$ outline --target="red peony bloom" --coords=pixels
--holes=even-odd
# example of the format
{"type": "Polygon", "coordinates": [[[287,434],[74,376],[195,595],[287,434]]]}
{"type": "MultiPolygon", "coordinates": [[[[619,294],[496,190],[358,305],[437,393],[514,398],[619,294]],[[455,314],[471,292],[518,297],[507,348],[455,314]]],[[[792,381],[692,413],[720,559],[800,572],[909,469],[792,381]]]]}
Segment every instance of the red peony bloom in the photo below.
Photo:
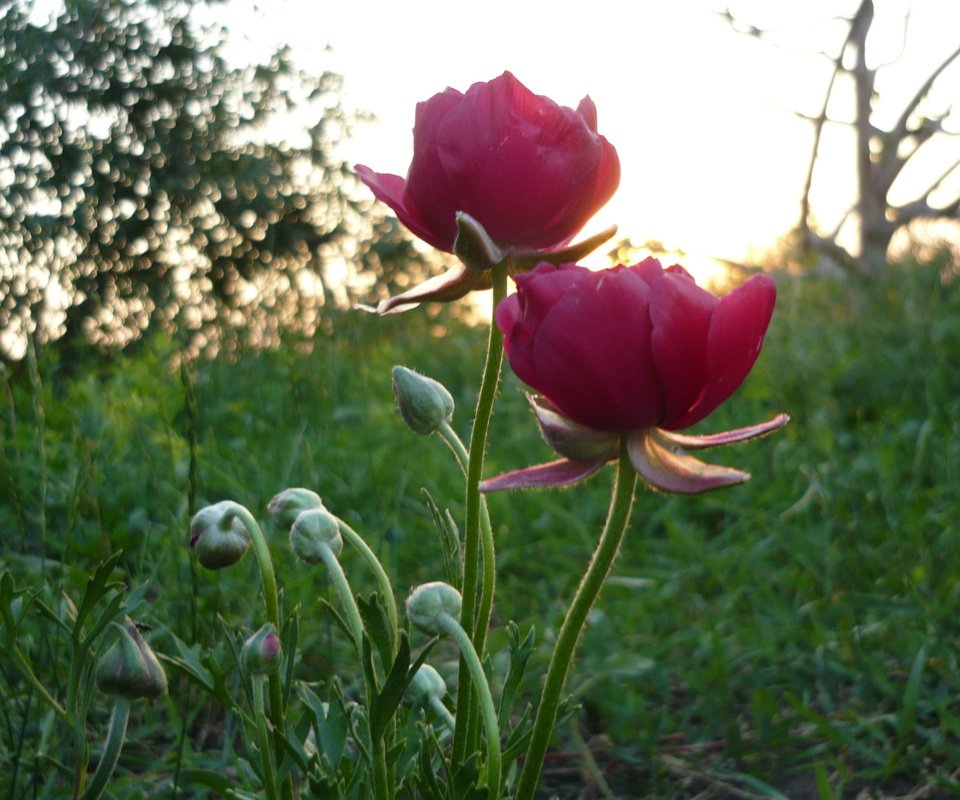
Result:
{"type": "Polygon", "coordinates": [[[438,249],[453,252],[457,212],[465,212],[479,222],[498,247],[523,249],[548,249],[565,245],[610,198],[619,184],[620,168],[616,150],[597,131],[596,107],[587,96],[575,111],[531,92],[508,71],[488,82],[473,84],[465,94],[450,88],[417,106],[414,130],[414,154],[406,179],[357,164],[356,172],[378,198],[389,205],[409,230],[438,249]]]}
{"type": "Polygon", "coordinates": [[[656,259],[649,258],[639,264],[596,272],[581,267],[544,265],[516,278],[518,292],[500,303],[496,313],[510,365],[519,378],[542,394],[531,401],[544,437],[566,460],[515,472],[485,482],[484,490],[570,483],[592,473],[617,454],[617,443],[626,435],[632,464],[650,484],[670,492],[697,492],[747,480],[748,474],[702,463],[682,451],[741,441],[763,434],[787,423],[785,414],[757,426],[710,436],[686,436],[675,433],[704,419],[739,387],[756,361],[775,304],[775,283],[766,275],[756,275],[722,299],[697,286],[689,274],[677,265],[664,270],[656,259]]]}

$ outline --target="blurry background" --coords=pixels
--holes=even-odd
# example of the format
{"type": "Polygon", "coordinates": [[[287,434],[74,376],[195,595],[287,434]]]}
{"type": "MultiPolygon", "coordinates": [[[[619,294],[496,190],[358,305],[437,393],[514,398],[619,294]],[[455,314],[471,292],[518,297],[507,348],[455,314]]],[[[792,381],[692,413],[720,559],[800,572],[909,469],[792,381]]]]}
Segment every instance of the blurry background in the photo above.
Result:
{"type": "Polygon", "coordinates": [[[312,332],[324,303],[368,298],[438,267],[435,254],[411,243],[350,173],[354,162],[403,175],[410,160],[414,105],[449,85],[461,90],[509,69],[535,91],[572,106],[589,93],[598,105],[600,131],[616,145],[622,162],[621,189],[586,232],[617,224],[628,243],[678,258],[704,279],[723,274],[724,263],[777,269],[814,249],[850,271],[877,272],[892,238],[896,255],[909,251],[908,222],[915,241],[956,240],[956,224],[930,229],[929,219],[958,217],[960,138],[953,104],[960,93],[960,63],[956,62],[960,6],[931,0],[836,3],[635,3],[626,11],[611,0],[589,4],[491,2],[476,10],[452,9],[438,1],[418,2],[414,11],[389,2],[326,4],[284,0],[265,6],[236,1],[185,5],[171,0],[91,0],[10,4],[4,13],[0,82],[4,126],[0,133],[0,280],[0,349],[21,358],[28,334],[124,344],[151,325],[181,333],[190,352],[215,352],[223,330],[256,329],[248,340],[275,344],[281,328],[312,332]]]}

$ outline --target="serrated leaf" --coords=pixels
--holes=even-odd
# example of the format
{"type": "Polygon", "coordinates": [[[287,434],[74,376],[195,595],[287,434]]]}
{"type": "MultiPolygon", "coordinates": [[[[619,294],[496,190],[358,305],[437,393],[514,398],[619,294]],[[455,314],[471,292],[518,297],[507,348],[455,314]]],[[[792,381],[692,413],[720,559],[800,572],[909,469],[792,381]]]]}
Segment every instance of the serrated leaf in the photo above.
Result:
{"type": "Polygon", "coordinates": [[[120,589],[124,583],[117,581],[108,583],[109,578],[122,554],[122,549],[118,551],[99,564],[92,575],[88,579],[84,595],[77,610],[74,625],[76,638],[80,638],[82,626],[86,618],[101,599],[112,590],[120,589]]]}
{"type": "Polygon", "coordinates": [[[462,573],[462,557],[459,530],[449,510],[442,511],[427,490],[423,489],[427,504],[432,514],[435,526],[439,534],[445,574],[447,582],[459,590],[462,588],[460,584],[462,573]]]}
{"type": "Polygon", "coordinates": [[[498,716],[498,721],[502,731],[511,713],[516,693],[522,680],[529,659],[534,650],[535,638],[535,630],[532,626],[521,641],[518,627],[512,620],[507,626],[509,649],[509,670],[504,682],[498,716]]]}

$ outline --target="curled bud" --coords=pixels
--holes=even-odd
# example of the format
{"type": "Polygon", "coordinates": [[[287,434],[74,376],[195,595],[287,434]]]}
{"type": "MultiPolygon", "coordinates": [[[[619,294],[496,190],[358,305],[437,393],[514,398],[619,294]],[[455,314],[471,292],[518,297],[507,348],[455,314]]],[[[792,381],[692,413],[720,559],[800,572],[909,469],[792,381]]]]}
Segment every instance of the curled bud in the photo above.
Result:
{"type": "Polygon", "coordinates": [[[437,581],[420,585],[413,590],[406,601],[407,616],[412,625],[427,634],[436,635],[446,632],[439,620],[441,614],[449,615],[453,620],[458,620],[461,612],[462,598],[459,592],[447,583],[437,581]]]}
{"type": "Polygon", "coordinates": [[[324,508],[312,508],[301,512],[294,521],[290,531],[290,547],[299,558],[311,564],[322,562],[324,549],[329,549],[336,557],[342,552],[343,542],[337,518],[324,508]]]}
{"type": "Polygon", "coordinates": [[[250,545],[250,537],[243,523],[233,511],[237,506],[233,501],[223,501],[203,508],[191,519],[189,543],[198,561],[208,569],[215,570],[231,566],[242,559],[250,545]]]}
{"type": "Polygon", "coordinates": [[[252,674],[268,674],[277,672],[281,666],[282,652],[280,640],[275,627],[272,623],[267,623],[245,641],[241,651],[241,660],[245,668],[252,674]]]}
{"type": "Polygon", "coordinates": [[[280,527],[289,529],[301,512],[310,509],[323,509],[324,507],[321,499],[317,493],[305,488],[288,488],[276,495],[268,505],[268,509],[276,522],[280,527]]]}
{"type": "Polygon", "coordinates": [[[442,699],[446,693],[446,685],[444,680],[437,670],[428,664],[422,664],[410,682],[410,693],[415,702],[428,703],[433,699],[442,699]]]}
{"type": "Polygon", "coordinates": [[[105,653],[98,663],[95,677],[98,688],[106,694],[117,695],[127,699],[154,698],[162,696],[167,691],[167,681],[165,673],[155,654],[141,636],[135,624],[128,617],[121,625],[116,625],[120,631],[120,637],[105,653]]]}
{"type": "Polygon", "coordinates": [[[427,435],[435,432],[441,425],[450,421],[454,412],[454,400],[443,384],[404,367],[395,365],[392,372],[392,382],[400,413],[406,425],[418,434],[427,435]]]}

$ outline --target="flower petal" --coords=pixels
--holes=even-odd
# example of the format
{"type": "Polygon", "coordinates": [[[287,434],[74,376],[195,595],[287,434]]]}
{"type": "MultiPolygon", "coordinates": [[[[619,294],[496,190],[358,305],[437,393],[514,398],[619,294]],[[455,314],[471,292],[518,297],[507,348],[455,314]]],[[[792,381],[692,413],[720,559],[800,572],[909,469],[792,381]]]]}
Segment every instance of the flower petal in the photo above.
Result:
{"type": "Polygon", "coordinates": [[[535,396],[527,396],[536,417],[543,438],[557,453],[575,461],[586,461],[598,458],[610,459],[616,456],[619,434],[591,429],[565,417],[543,397],[535,396]]]}
{"type": "Polygon", "coordinates": [[[651,349],[664,394],[664,413],[660,423],[660,427],[672,427],[672,422],[683,417],[701,395],[707,378],[707,343],[712,313],[719,302],[715,296],[698,286],[686,272],[664,272],[652,282],[650,290],[651,349]]]}
{"type": "Polygon", "coordinates": [[[478,218],[499,245],[518,245],[527,248],[550,248],[567,243],[613,193],[619,181],[619,162],[612,146],[592,130],[582,114],[531,92],[508,71],[490,82],[474,84],[450,112],[439,131],[437,154],[463,210],[478,218]]]}
{"type": "Polygon", "coordinates": [[[665,430],[660,430],[657,435],[663,440],[674,446],[689,450],[704,449],[722,445],[737,443],[766,435],[786,425],[791,417],[784,413],[780,413],[770,420],[750,426],[708,435],[693,435],[681,434],[665,430]]]}
{"type": "MultiPolygon", "coordinates": [[[[390,207],[404,226],[417,236],[437,248],[450,251],[452,247],[453,235],[447,243],[443,236],[438,236],[422,218],[415,208],[408,207],[404,200],[405,180],[399,176],[387,173],[377,173],[365,165],[357,164],[354,169],[361,181],[368,186],[376,197],[390,207]]],[[[451,217],[451,228],[454,228],[455,216],[452,212],[451,217]]]]}
{"type": "Polygon", "coordinates": [[[518,489],[564,487],[583,480],[598,471],[606,462],[605,457],[589,461],[575,461],[563,459],[510,472],[480,482],[480,491],[487,493],[498,491],[518,489]]]}
{"type": "Polygon", "coordinates": [[[451,112],[462,102],[463,93],[448,87],[445,91],[417,104],[414,129],[414,153],[408,172],[404,195],[404,203],[409,215],[415,217],[429,233],[429,238],[412,228],[414,233],[439,249],[451,252],[456,234],[456,212],[463,210],[439,157],[438,142],[444,125],[451,112]]]}
{"type": "Polygon", "coordinates": [[[721,298],[714,309],[707,338],[707,366],[705,386],[700,397],[685,415],[661,425],[675,431],[688,427],[703,419],[734,393],[744,380],[756,361],[775,305],[776,289],[774,281],[766,274],[754,276],[731,292],[721,298]]]}
{"type": "Polygon", "coordinates": [[[704,463],[691,456],[671,450],[659,437],[656,428],[645,431],[639,431],[628,437],[628,453],[632,464],[647,483],[656,488],[666,492],[682,494],[700,493],[744,482],[750,478],[750,474],[733,468],[704,463]]]}
{"type": "MultiPolygon", "coordinates": [[[[573,283],[542,317],[530,350],[538,382],[534,383],[518,370],[511,352],[510,364],[520,378],[544,394],[566,416],[594,430],[623,432],[651,427],[661,421],[662,397],[650,349],[650,323],[647,309],[648,285],[630,269],[614,269],[596,273],[579,269],[584,275],[581,280],[573,283]]],[[[528,303],[536,295],[526,292],[528,303]]],[[[554,274],[562,276],[565,269],[554,274]]]]}
{"type": "Polygon", "coordinates": [[[408,290],[380,302],[375,309],[365,306],[357,306],[364,310],[374,310],[380,315],[391,313],[398,313],[410,310],[422,302],[449,302],[461,298],[476,288],[484,288],[485,274],[460,265],[452,268],[440,275],[435,276],[408,290]]]}

